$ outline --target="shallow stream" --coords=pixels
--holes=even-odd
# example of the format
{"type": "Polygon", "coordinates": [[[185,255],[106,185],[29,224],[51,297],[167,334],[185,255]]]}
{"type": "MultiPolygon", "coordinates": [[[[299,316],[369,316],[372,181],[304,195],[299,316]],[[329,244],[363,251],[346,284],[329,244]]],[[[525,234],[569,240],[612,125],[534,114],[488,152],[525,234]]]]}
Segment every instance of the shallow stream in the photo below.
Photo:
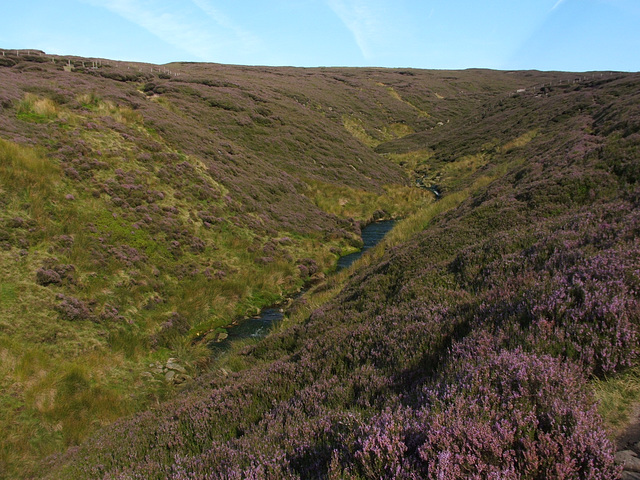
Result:
{"type": "MultiPolygon", "coordinates": [[[[284,317],[284,313],[281,307],[266,307],[258,315],[242,320],[237,325],[227,328],[228,335],[224,340],[210,344],[210,348],[215,351],[224,351],[228,349],[230,342],[241,339],[250,338],[262,338],[266,336],[273,325],[277,324],[284,317]]],[[[396,221],[392,220],[386,220],[369,224],[361,230],[361,234],[363,242],[363,246],[361,250],[339,258],[337,265],[337,271],[348,267],[368,250],[378,244],[393,227],[396,221]]],[[[303,294],[307,290],[303,290],[296,295],[297,297],[303,294]]]]}

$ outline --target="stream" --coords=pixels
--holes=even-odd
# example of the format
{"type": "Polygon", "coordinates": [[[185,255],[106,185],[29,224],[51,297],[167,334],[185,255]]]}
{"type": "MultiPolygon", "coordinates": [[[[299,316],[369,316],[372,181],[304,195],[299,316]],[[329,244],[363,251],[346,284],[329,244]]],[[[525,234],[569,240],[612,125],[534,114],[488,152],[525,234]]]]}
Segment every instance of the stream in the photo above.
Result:
{"type": "MultiPolygon", "coordinates": [[[[266,336],[273,325],[277,324],[284,316],[284,312],[280,306],[263,308],[259,315],[242,320],[237,325],[227,328],[227,332],[228,336],[222,341],[209,343],[209,347],[215,352],[217,351],[221,352],[226,351],[229,347],[230,343],[236,340],[248,338],[254,338],[258,339],[266,336]]],[[[386,220],[372,223],[363,228],[361,232],[361,236],[363,241],[363,246],[361,250],[339,258],[337,264],[337,271],[348,267],[368,250],[378,244],[393,227],[395,224],[395,220],[386,220]]],[[[304,289],[293,297],[296,298],[300,296],[308,289],[304,289]]]]}

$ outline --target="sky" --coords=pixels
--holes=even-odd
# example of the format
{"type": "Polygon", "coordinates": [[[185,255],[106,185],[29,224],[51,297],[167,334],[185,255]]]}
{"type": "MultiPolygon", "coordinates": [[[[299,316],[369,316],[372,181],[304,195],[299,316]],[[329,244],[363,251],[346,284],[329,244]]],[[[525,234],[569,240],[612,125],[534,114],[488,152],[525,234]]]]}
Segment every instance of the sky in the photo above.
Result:
{"type": "Polygon", "coordinates": [[[640,0],[19,0],[0,0],[1,23],[0,48],[37,49],[53,54],[164,64],[176,61],[211,62],[229,64],[315,67],[320,66],[348,66],[407,67],[433,69],[487,68],[504,70],[523,69],[576,71],[640,71],[640,0]]]}

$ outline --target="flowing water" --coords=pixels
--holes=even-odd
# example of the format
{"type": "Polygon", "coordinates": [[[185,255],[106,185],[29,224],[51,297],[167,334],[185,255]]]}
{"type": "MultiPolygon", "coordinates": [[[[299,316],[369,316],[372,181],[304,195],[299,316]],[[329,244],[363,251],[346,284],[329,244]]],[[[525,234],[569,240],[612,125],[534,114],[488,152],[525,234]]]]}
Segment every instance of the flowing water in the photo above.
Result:
{"type": "Polygon", "coordinates": [[[363,228],[361,233],[363,242],[363,246],[361,250],[339,258],[337,265],[337,270],[349,267],[353,262],[359,258],[369,249],[377,245],[393,227],[396,221],[392,220],[386,220],[388,221],[383,221],[372,223],[363,228]]]}
{"type": "MultiPolygon", "coordinates": [[[[223,341],[209,344],[213,351],[224,351],[228,349],[230,342],[240,339],[251,338],[262,338],[266,336],[273,325],[277,324],[284,316],[283,310],[278,307],[269,307],[263,309],[260,314],[253,317],[242,320],[237,324],[227,329],[228,336],[223,341]]],[[[363,228],[361,234],[363,242],[363,248],[359,251],[339,258],[337,265],[337,270],[349,267],[353,262],[359,258],[369,249],[378,244],[393,227],[395,223],[394,219],[372,223],[363,228]]],[[[299,293],[296,297],[302,295],[304,291],[299,293]]]]}

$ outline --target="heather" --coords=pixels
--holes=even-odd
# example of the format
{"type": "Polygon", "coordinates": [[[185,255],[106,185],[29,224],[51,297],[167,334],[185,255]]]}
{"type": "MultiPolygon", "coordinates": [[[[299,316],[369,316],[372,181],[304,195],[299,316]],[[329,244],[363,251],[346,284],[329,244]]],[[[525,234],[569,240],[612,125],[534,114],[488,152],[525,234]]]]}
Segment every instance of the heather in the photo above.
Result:
{"type": "Polygon", "coordinates": [[[285,69],[172,63],[173,76],[143,65],[113,63],[89,70],[82,59],[72,59],[74,72],[66,72],[56,57],[9,58],[13,63],[0,67],[4,89],[0,96],[0,180],[2,262],[0,340],[4,377],[2,403],[2,474],[78,478],[617,478],[608,418],[602,420],[592,391],[632,377],[638,365],[638,100],[636,75],[609,75],[558,84],[566,73],[357,69],[285,69]],[[294,302],[281,326],[264,340],[234,345],[228,354],[214,359],[206,344],[221,337],[228,323],[283,298],[311,280],[315,287],[294,302]],[[391,215],[404,217],[383,244],[348,270],[326,278],[337,257],[358,247],[360,223],[391,215]],[[525,82],[527,93],[512,93],[525,82]]]}
{"type": "Polygon", "coordinates": [[[76,449],[52,461],[57,466],[51,478],[545,478],[580,479],[619,478],[608,424],[601,419],[593,392],[600,385],[626,378],[638,364],[639,276],[637,157],[638,103],[632,76],[503,99],[486,107],[483,122],[454,124],[447,135],[436,133],[428,140],[420,133],[376,147],[396,160],[413,158],[414,170],[427,177],[433,165],[451,165],[433,172],[445,195],[404,220],[375,254],[313,289],[278,330],[258,343],[239,347],[180,396],[153,410],[119,422],[76,449]],[[411,149],[431,152],[410,157],[411,149]]]}
{"type": "Polygon", "coordinates": [[[226,326],[273,304],[334,267],[338,255],[358,249],[360,222],[406,214],[429,197],[408,187],[406,174],[355,140],[338,122],[326,121],[322,109],[352,109],[353,100],[346,94],[340,104],[325,104],[330,86],[324,85],[312,110],[301,104],[298,91],[311,90],[303,75],[287,76],[281,82],[267,77],[256,83],[251,72],[210,65],[204,75],[193,65],[176,78],[139,71],[140,66],[109,63],[98,69],[88,69],[89,61],[6,51],[0,73],[0,199],[1,291],[0,346],[3,373],[0,460],[2,474],[30,476],[37,459],[76,444],[97,428],[175,394],[191,378],[206,370],[212,358],[207,344],[225,335],[226,326]],[[186,373],[172,376],[152,366],[175,358],[186,373]],[[223,75],[225,83],[206,79],[223,75]]]}

